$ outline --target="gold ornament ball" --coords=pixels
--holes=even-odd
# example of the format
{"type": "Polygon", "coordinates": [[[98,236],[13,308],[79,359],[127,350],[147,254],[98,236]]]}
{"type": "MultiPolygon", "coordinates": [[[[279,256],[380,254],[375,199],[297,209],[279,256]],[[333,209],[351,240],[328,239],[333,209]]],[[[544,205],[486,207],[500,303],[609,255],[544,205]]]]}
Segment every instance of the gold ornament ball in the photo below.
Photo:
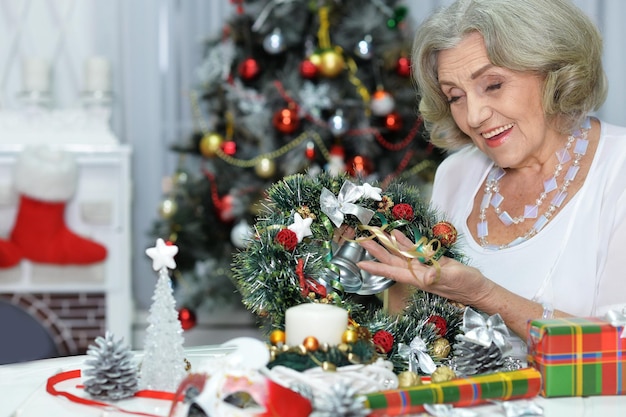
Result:
{"type": "Polygon", "coordinates": [[[217,133],[206,133],[201,139],[199,145],[199,149],[201,154],[205,157],[213,157],[221,147],[224,141],[223,137],[217,133]]]}
{"type": "Polygon", "coordinates": [[[178,185],[181,185],[187,183],[188,179],[188,175],[186,172],[178,171],[174,176],[174,183],[178,185]]]}
{"type": "Polygon", "coordinates": [[[438,338],[433,342],[432,347],[433,356],[439,359],[447,358],[450,352],[451,348],[450,344],[448,340],[444,338],[438,338]]]}
{"type": "Polygon", "coordinates": [[[321,74],[325,76],[330,78],[334,77],[338,75],[344,70],[345,66],[345,62],[342,54],[334,50],[329,50],[321,53],[320,57],[320,61],[318,67],[321,74]]]}
{"type": "Polygon", "coordinates": [[[431,382],[438,383],[450,381],[457,377],[454,372],[450,367],[443,365],[435,370],[431,376],[431,382]]]}
{"type": "Polygon", "coordinates": [[[303,340],[303,345],[307,350],[312,352],[317,351],[319,347],[319,343],[318,339],[312,336],[308,336],[303,340]]]}
{"type": "Polygon", "coordinates": [[[286,339],[285,331],[281,330],[277,329],[278,330],[273,330],[270,334],[269,339],[271,344],[273,345],[277,345],[280,343],[285,343],[286,339]]]}
{"type": "Polygon", "coordinates": [[[320,67],[321,61],[321,55],[318,53],[312,53],[308,58],[308,60],[312,63],[318,68],[320,67]]]}
{"type": "Polygon", "coordinates": [[[331,362],[327,361],[324,361],[322,364],[322,368],[324,371],[331,372],[335,372],[336,370],[336,365],[331,362]]]}
{"type": "Polygon", "coordinates": [[[398,376],[399,388],[407,388],[415,386],[422,385],[422,381],[420,376],[416,373],[412,371],[402,371],[398,376]]]}
{"type": "Polygon", "coordinates": [[[177,209],[177,205],[176,201],[168,198],[168,199],[163,200],[160,204],[159,208],[159,212],[160,216],[164,219],[169,219],[176,213],[177,209]]]}
{"type": "Polygon", "coordinates": [[[342,335],[342,342],[349,344],[357,343],[358,339],[358,333],[353,329],[347,329],[342,335]]]}
{"type": "Polygon", "coordinates": [[[271,177],[275,174],[276,170],[276,166],[274,161],[268,158],[262,158],[255,166],[255,172],[258,176],[262,178],[267,179],[271,177]]]}

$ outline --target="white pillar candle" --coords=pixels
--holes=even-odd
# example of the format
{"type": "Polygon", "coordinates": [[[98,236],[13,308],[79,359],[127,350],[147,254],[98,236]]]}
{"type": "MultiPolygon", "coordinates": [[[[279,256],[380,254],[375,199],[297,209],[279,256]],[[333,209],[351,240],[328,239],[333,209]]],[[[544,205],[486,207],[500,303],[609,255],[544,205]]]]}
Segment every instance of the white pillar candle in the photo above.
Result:
{"type": "Polygon", "coordinates": [[[309,336],[315,337],[320,344],[327,343],[330,345],[339,345],[342,341],[342,336],[347,328],[348,320],[348,312],[344,309],[333,305],[316,303],[305,303],[286,309],[285,325],[286,341],[288,346],[295,346],[303,343],[304,339],[309,336]]]}
{"type": "Polygon", "coordinates": [[[27,58],[22,61],[22,79],[24,91],[33,92],[33,91],[40,92],[48,92],[50,88],[50,66],[49,62],[43,59],[35,58],[27,58]]]}
{"type": "Polygon", "coordinates": [[[108,61],[104,58],[95,56],[88,59],[85,64],[85,91],[92,92],[103,92],[110,91],[110,66],[108,61]]]}

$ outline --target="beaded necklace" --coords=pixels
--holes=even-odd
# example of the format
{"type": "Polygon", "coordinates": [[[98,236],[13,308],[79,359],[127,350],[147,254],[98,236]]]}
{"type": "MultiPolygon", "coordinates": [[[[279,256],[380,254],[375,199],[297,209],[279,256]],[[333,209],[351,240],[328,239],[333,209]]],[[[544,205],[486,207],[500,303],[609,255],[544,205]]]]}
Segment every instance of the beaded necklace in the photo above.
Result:
{"type": "Polygon", "coordinates": [[[567,197],[567,189],[575,178],[580,168],[580,161],[587,151],[588,143],[587,135],[591,126],[590,119],[586,118],[581,127],[570,135],[564,148],[556,152],[557,162],[553,176],[544,182],[544,190],[532,205],[525,205],[523,216],[512,217],[508,212],[501,209],[504,198],[500,192],[500,180],[507,172],[495,164],[489,172],[485,185],[483,197],[481,203],[477,228],[477,235],[480,245],[488,249],[497,250],[511,247],[520,244],[538,233],[549,221],[567,197]],[[523,236],[519,236],[507,244],[499,245],[491,245],[488,241],[488,225],[486,214],[488,207],[493,207],[495,213],[505,226],[522,223],[527,219],[537,219],[533,225],[523,236]],[[574,158],[565,175],[563,184],[559,188],[557,180],[567,162],[571,161],[570,150],[575,140],[574,151],[574,158]],[[539,208],[546,199],[549,193],[558,190],[550,202],[549,206],[543,214],[539,216],[539,208]]]}

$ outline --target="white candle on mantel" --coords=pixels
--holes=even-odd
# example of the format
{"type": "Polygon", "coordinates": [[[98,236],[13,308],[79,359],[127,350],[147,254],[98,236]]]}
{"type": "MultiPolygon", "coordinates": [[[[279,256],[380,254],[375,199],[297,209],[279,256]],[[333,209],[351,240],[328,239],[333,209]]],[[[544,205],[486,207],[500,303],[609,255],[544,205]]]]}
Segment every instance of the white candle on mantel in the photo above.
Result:
{"type": "Polygon", "coordinates": [[[85,91],[90,92],[107,92],[111,90],[110,69],[110,63],[103,57],[96,56],[88,59],[85,64],[85,91]]]}
{"type": "Polygon", "coordinates": [[[285,325],[286,341],[288,346],[294,346],[302,344],[305,338],[309,336],[315,337],[320,344],[327,343],[330,345],[337,345],[341,343],[343,334],[347,328],[348,320],[348,312],[344,309],[333,305],[316,303],[304,303],[299,305],[291,307],[286,310],[285,325]]]}
{"type": "Polygon", "coordinates": [[[24,91],[33,92],[48,92],[50,89],[50,65],[48,61],[40,58],[27,58],[22,60],[22,79],[24,91]]]}

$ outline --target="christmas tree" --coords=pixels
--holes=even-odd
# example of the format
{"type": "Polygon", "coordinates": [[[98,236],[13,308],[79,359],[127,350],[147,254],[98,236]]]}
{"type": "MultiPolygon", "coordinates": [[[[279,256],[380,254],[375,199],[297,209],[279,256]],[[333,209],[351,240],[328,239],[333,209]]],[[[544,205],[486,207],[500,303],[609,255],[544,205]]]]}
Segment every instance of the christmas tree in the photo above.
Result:
{"type": "Polygon", "coordinates": [[[157,239],[156,246],[146,250],[146,254],[153,259],[153,270],[158,271],[159,276],[153,297],[153,303],[150,308],[144,346],[144,356],[141,364],[140,377],[140,386],[145,389],[168,391],[174,391],[187,372],[183,350],[184,339],[182,335],[183,330],[179,319],[168,270],[176,268],[176,264],[173,258],[178,253],[178,248],[173,245],[168,245],[161,239],[157,239]]]}
{"type": "Polygon", "coordinates": [[[317,173],[344,174],[367,181],[378,181],[383,187],[394,180],[426,189],[442,156],[427,143],[417,109],[418,100],[410,75],[410,51],[413,31],[405,4],[396,0],[292,1],[247,0],[234,2],[233,14],[218,37],[206,41],[203,61],[198,70],[198,82],[189,96],[197,130],[172,149],[180,155],[180,164],[163,199],[153,232],[155,236],[166,236],[181,249],[175,282],[180,303],[187,309],[222,306],[240,300],[232,283],[232,254],[244,248],[269,186],[284,177],[296,173],[317,173]]]}

